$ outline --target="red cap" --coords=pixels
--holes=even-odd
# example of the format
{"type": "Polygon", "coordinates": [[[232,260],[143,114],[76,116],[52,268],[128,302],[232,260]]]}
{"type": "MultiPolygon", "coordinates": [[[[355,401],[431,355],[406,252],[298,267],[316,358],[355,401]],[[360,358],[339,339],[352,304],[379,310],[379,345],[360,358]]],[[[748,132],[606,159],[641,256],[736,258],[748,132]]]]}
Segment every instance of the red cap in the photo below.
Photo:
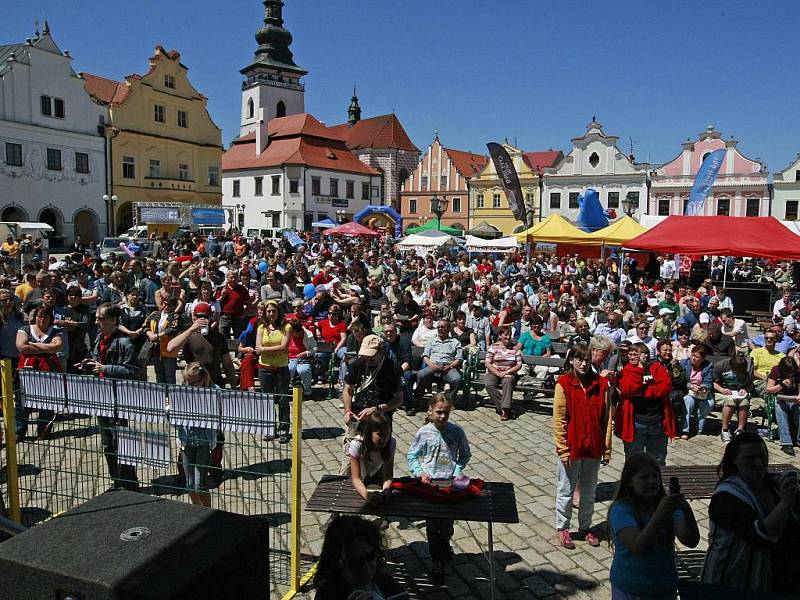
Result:
{"type": "Polygon", "coordinates": [[[192,313],[196,316],[211,316],[213,312],[212,307],[208,303],[204,302],[199,302],[194,308],[192,313]]]}

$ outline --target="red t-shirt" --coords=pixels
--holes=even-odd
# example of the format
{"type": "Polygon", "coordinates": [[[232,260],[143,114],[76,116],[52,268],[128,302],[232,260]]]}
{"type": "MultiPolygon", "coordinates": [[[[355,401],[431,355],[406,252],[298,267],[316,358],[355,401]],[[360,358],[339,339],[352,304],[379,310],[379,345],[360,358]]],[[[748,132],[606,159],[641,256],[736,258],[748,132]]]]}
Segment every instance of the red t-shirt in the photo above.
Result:
{"type": "Polygon", "coordinates": [[[292,359],[296,358],[301,353],[306,351],[304,343],[304,332],[301,330],[299,334],[295,334],[294,332],[290,333],[288,348],[288,358],[292,359]]]}
{"type": "Polygon", "coordinates": [[[314,276],[312,280],[313,285],[317,286],[318,285],[326,284],[332,281],[333,277],[329,275],[324,271],[321,272],[314,276]]]}
{"type": "Polygon", "coordinates": [[[226,287],[220,295],[220,299],[223,295],[227,297],[226,301],[221,308],[221,313],[228,314],[241,315],[244,310],[244,306],[248,303],[250,298],[248,289],[238,283],[232,287],[226,287]]]}
{"type": "Polygon", "coordinates": [[[347,328],[346,324],[342,321],[333,326],[330,322],[330,319],[323,319],[318,324],[318,328],[322,341],[326,343],[338,344],[341,339],[341,334],[344,333],[346,334],[347,328]]]}

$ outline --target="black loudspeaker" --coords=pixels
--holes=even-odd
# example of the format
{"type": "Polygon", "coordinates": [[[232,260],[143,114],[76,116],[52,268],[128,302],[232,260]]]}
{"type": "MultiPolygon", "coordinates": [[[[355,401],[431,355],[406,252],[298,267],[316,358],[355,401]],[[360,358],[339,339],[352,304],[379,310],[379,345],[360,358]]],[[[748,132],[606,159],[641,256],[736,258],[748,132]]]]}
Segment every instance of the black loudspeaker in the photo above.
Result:
{"type": "Polygon", "coordinates": [[[172,600],[267,599],[269,595],[268,532],[264,520],[125,491],[112,491],[99,496],[83,505],[0,544],[0,600],[172,600]]]}

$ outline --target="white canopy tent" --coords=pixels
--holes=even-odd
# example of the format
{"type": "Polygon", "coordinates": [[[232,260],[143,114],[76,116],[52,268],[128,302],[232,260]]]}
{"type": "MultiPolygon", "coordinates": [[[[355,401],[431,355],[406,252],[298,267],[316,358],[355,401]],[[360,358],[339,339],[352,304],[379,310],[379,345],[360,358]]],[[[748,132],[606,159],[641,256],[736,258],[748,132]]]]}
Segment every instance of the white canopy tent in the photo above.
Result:
{"type": "Polygon", "coordinates": [[[520,246],[515,236],[494,239],[484,239],[471,235],[467,235],[465,245],[468,253],[480,252],[511,253],[520,246]]]}
{"type": "Polygon", "coordinates": [[[410,234],[396,245],[398,249],[407,251],[412,250],[422,253],[426,253],[434,250],[438,248],[453,244],[454,240],[450,235],[438,236],[427,236],[419,234],[410,234]]]}

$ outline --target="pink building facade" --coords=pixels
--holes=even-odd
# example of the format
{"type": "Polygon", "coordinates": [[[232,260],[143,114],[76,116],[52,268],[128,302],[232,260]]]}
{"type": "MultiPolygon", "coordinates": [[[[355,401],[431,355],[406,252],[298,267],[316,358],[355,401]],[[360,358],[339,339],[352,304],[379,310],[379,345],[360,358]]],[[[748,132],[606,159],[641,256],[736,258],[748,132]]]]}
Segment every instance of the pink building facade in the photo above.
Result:
{"type": "Polygon", "coordinates": [[[746,158],[737,148],[738,141],[734,139],[723,140],[721,134],[710,125],[694,142],[688,141],[683,144],[681,153],[674,159],[655,169],[650,175],[650,188],[648,214],[664,216],[683,214],[697,173],[706,155],[711,152],[720,149],[726,149],[726,157],[710,194],[705,202],[703,215],[753,216],[768,216],[770,212],[767,166],[759,160],[746,158]]]}

